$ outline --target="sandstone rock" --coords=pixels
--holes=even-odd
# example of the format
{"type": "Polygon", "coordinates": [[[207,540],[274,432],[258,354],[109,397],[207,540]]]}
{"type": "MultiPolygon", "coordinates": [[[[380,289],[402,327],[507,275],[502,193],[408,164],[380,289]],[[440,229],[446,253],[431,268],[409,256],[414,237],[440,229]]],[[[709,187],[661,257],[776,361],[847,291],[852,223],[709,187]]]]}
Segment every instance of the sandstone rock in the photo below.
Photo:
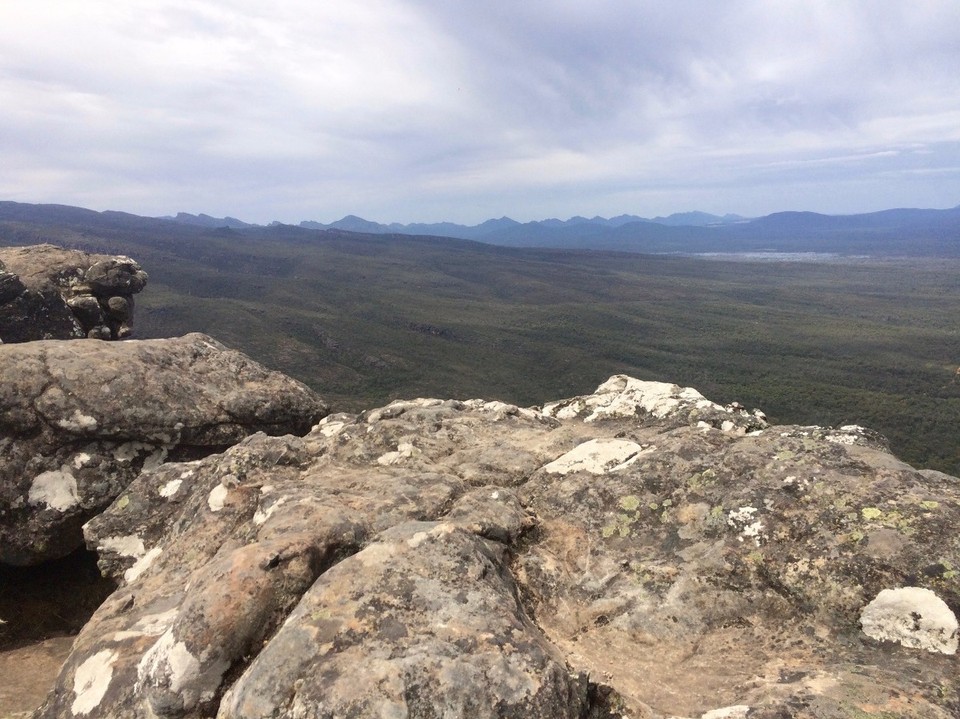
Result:
{"type": "Polygon", "coordinates": [[[17,565],[30,564],[64,555],[81,544],[80,525],[107,506],[143,468],[154,467],[169,457],[189,457],[220,450],[256,431],[305,433],[327,410],[323,402],[304,385],[265,368],[203,335],[195,334],[178,339],[105,343],[89,340],[36,342],[0,345],[0,562],[17,565]]]}
{"type": "Polygon", "coordinates": [[[123,256],[92,255],[81,251],[63,249],[48,244],[25,247],[0,248],[0,340],[9,343],[45,339],[71,339],[87,337],[101,339],[119,339],[131,335],[133,323],[133,295],[143,290],[148,276],[135,261],[123,256]]]}
{"type": "Polygon", "coordinates": [[[523,610],[500,549],[450,523],[406,522],[384,532],[362,551],[331,568],[308,590],[281,628],[231,688],[220,707],[220,717],[255,718],[266,716],[442,716],[490,718],[581,717],[587,708],[587,678],[571,673],[523,610]]]}
{"type": "Polygon", "coordinates": [[[847,719],[888,716],[947,719],[959,713],[956,656],[873,640],[860,629],[865,610],[883,589],[915,586],[934,593],[955,616],[960,601],[955,568],[960,566],[960,480],[916,471],[884,451],[880,438],[852,428],[767,427],[759,414],[711,403],[687,389],[615,376],[591,395],[527,410],[498,402],[417,399],[362,413],[327,416],[305,437],[253,435],[221,454],[145,470],[105,512],[85,525],[85,538],[120,585],[80,634],[53,691],[36,717],[319,717],[352,716],[718,717],[847,719]]]}

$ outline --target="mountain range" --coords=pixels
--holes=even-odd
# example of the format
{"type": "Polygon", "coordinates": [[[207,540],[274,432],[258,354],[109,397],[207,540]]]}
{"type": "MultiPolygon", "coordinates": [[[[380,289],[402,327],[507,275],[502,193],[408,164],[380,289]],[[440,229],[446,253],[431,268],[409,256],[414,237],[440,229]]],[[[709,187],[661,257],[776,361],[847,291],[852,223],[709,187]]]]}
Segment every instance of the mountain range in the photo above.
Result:
{"type": "MultiPolygon", "coordinates": [[[[383,224],[353,215],[348,215],[339,220],[329,223],[308,220],[298,223],[301,228],[320,230],[332,229],[373,234],[402,234],[444,236],[465,239],[481,240],[485,237],[517,228],[543,227],[556,229],[575,226],[618,227],[633,223],[650,223],[671,226],[715,226],[749,220],[733,213],[720,216],[698,211],[656,217],[649,219],[634,215],[620,215],[612,218],[575,216],[565,220],[554,218],[526,223],[522,223],[505,216],[498,219],[490,219],[476,225],[464,225],[451,222],[427,223],[397,223],[383,224]]],[[[237,228],[258,226],[232,217],[216,218],[202,213],[197,215],[181,212],[174,216],[164,216],[160,218],[207,227],[225,227],[237,228]]]]}
{"type": "MultiPolygon", "coordinates": [[[[310,230],[335,230],[368,234],[423,235],[466,239],[504,246],[604,250],[650,253],[699,253],[764,251],[907,256],[957,256],[960,252],[960,206],[949,209],[894,209],[855,215],[828,215],[811,212],[786,211],[751,219],[733,214],[720,216],[702,212],[687,212],[649,219],[625,214],[610,218],[577,216],[566,220],[552,219],[523,223],[504,217],[469,226],[450,222],[399,224],[381,224],[351,214],[329,224],[303,220],[298,227],[310,230]]],[[[259,227],[230,217],[220,218],[181,213],[162,219],[199,226],[239,229],[259,227]]]]}

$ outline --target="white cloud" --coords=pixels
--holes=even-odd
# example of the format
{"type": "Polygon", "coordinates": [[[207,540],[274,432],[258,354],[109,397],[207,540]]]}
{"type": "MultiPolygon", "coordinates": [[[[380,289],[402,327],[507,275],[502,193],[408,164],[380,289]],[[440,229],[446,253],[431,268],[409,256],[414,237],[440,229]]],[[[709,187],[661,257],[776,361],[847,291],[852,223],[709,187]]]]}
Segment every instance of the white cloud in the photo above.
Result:
{"type": "Polygon", "coordinates": [[[6,199],[64,202],[153,214],[182,210],[237,215],[253,221],[331,219],[352,212],[384,220],[476,220],[506,213],[522,219],[578,214],[663,213],[692,207],[752,214],[790,208],[866,210],[889,197],[897,204],[952,205],[960,200],[960,183],[952,172],[960,144],[960,2],[924,0],[908,4],[886,0],[813,0],[641,3],[624,0],[505,2],[460,5],[432,0],[372,0],[362,3],[319,3],[297,0],[271,5],[252,0],[34,0],[0,5],[0,129],[0,192],[6,199]],[[857,177],[874,186],[872,196],[853,190],[857,177]],[[931,150],[921,166],[918,159],[917,146],[931,150]]]}

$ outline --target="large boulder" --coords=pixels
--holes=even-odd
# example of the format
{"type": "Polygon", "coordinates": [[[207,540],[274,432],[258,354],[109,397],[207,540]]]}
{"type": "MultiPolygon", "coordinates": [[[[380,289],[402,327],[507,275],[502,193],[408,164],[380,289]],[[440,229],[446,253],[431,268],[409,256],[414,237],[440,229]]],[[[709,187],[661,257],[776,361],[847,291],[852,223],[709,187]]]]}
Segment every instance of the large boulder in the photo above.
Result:
{"type": "Polygon", "coordinates": [[[133,330],[134,295],[145,287],[147,276],[138,263],[125,256],[99,255],[42,244],[22,247],[0,248],[0,341],[8,343],[47,339],[72,339],[88,337],[99,339],[122,339],[130,336],[133,330]]]}
{"type": "Polygon", "coordinates": [[[949,719],[960,714],[955,618],[960,605],[960,479],[916,470],[890,456],[879,437],[859,428],[768,427],[759,413],[713,404],[690,389],[617,376],[590,395],[531,409],[485,401],[410,400],[357,415],[328,415],[306,437],[253,435],[219,455],[146,469],[107,510],[84,527],[87,543],[120,586],[86,625],[37,719],[113,717],[654,717],[862,719],[867,716],[949,719]]]}
{"type": "Polygon", "coordinates": [[[271,434],[304,433],[328,411],[323,401],[307,387],[279,373],[269,370],[204,335],[194,333],[183,338],[112,343],[90,340],[62,341],[56,340],[0,345],[0,563],[27,565],[62,556],[82,544],[81,525],[109,505],[142,469],[154,467],[167,459],[192,458],[219,451],[260,430],[271,434]]]}

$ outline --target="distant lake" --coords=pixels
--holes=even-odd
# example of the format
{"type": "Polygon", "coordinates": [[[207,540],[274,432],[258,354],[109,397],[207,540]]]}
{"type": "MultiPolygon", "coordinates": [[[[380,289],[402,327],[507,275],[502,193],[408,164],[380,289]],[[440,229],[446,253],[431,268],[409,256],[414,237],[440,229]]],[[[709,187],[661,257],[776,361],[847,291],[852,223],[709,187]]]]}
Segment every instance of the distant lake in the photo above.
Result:
{"type": "Polygon", "coordinates": [[[767,262],[848,262],[869,259],[868,255],[844,255],[837,253],[802,252],[753,251],[745,252],[667,253],[671,255],[730,261],[767,262]]]}

